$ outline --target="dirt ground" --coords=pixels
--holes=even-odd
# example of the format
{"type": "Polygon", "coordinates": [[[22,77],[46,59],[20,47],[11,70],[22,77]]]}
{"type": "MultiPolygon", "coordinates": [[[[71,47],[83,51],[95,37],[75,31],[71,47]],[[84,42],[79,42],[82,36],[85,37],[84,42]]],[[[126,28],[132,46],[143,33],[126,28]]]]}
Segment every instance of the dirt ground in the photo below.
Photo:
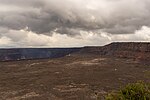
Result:
{"type": "Polygon", "coordinates": [[[125,85],[130,83],[136,82],[141,80],[145,82],[150,82],[150,65],[148,64],[138,62],[131,59],[124,59],[95,56],[90,55],[88,56],[69,55],[65,57],[56,59],[34,60],[19,61],[7,62],[0,62],[0,100],[96,100],[98,94],[102,97],[112,90],[116,90],[125,85]]]}

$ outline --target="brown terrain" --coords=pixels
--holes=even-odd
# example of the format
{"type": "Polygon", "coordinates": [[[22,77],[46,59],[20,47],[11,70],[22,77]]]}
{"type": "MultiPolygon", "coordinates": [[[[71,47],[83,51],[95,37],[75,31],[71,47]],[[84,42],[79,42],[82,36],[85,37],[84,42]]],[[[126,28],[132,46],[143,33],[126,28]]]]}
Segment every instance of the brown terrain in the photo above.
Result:
{"type": "Polygon", "coordinates": [[[131,83],[139,81],[143,81],[150,84],[150,61],[149,63],[150,55],[150,43],[114,43],[101,47],[86,47],[82,48],[79,52],[68,55],[64,57],[52,59],[32,60],[16,61],[4,62],[0,62],[0,100],[97,100],[97,95],[103,100],[105,95],[113,90],[116,90],[125,85],[131,83]]]}

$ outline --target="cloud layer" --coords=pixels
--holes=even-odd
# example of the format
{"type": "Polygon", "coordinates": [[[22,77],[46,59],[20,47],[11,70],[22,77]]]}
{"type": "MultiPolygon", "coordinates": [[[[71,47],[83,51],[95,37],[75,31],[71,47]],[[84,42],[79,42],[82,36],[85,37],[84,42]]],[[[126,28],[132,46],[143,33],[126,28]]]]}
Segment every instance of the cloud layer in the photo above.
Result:
{"type": "Polygon", "coordinates": [[[0,46],[3,47],[38,46],[62,46],[60,47],[67,46],[73,46],[96,45],[102,45],[114,41],[150,41],[149,27],[150,27],[150,0],[87,0],[29,0],[0,0],[0,46]]]}

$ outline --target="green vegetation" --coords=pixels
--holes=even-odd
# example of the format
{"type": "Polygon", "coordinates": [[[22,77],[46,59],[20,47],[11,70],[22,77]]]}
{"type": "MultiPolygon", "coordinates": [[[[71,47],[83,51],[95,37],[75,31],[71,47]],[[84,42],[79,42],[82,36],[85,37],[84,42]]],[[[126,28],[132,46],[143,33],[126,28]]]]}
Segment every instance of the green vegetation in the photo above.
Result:
{"type": "Polygon", "coordinates": [[[138,82],[140,83],[128,84],[124,89],[123,87],[120,91],[116,92],[113,92],[109,94],[106,96],[106,100],[150,100],[150,84],[146,84],[142,82],[138,82]]]}
{"type": "Polygon", "coordinates": [[[145,71],[144,75],[146,79],[147,77],[149,80],[150,76],[150,71],[145,71]]]}

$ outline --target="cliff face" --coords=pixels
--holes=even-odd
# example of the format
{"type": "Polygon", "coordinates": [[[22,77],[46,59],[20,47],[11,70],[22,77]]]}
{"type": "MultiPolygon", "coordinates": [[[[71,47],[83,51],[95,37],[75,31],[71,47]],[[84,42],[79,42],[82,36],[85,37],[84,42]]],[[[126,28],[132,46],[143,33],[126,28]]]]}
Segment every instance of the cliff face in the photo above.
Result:
{"type": "Polygon", "coordinates": [[[117,42],[119,43],[115,42],[117,43],[112,43],[104,46],[102,47],[84,47],[80,52],[84,53],[93,54],[107,56],[112,56],[126,58],[132,58],[138,60],[147,60],[147,62],[150,58],[150,43],[142,43],[134,42],[136,43],[132,42],[117,42]]]}

